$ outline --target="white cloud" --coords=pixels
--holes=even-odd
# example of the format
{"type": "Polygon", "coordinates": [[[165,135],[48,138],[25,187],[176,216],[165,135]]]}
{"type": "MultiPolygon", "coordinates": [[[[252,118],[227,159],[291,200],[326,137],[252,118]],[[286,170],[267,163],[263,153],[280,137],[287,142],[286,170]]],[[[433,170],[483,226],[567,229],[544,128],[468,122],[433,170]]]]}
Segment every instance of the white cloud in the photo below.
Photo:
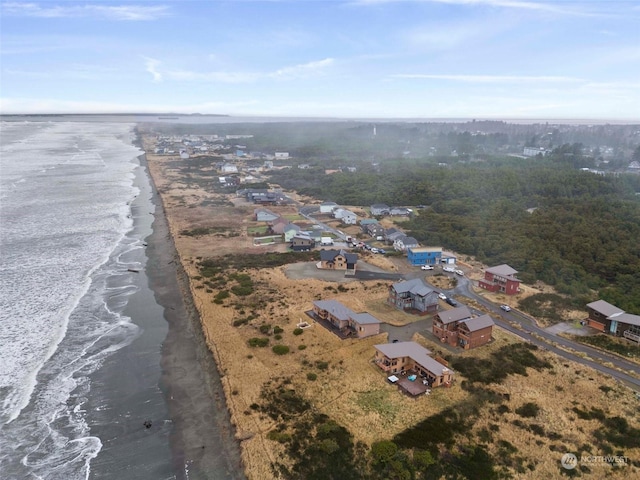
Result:
{"type": "Polygon", "coordinates": [[[286,80],[316,77],[322,74],[329,67],[334,64],[334,59],[330,58],[282,68],[271,72],[244,72],[224,71],[200,72],[185,70],[172,70],[160,71],[161,62],[157,60],[149,58],[145,58],[146,62],[146,70],[152,74],[154,82],[160,82],[164,80],[209,82],[231,83],[229,84],[248,83],[258,81],[262,79],[279,79],[286,80]]]}
{"type": "Polygon", "coordinates": [[[7,2],[2,4],[3,15],[12,16],[21,16],[47,18],[99,17],[115,20],[136,21],[143,21],[154,20],[168,15],[169,6],[155,6],[125,5],[117,6],[93,5],[53,6],[49,7],[43,6],[37,3],[7,2]]]}
{"type": "Polygon", "coordinates": [[[145,58],[146,71],[150,73],[153,77],[153,81],[157,83],[163,80],[162,74],[158,72],[157,68],[160,64],[160,61],[150,58],[145,58]]]}
{"type": "Polygon", "coordinates": [[[473,83],[529,83],[533,82],[572,83],[584,82],[585,80],[573,77],[555,76],[532,76],[510,75],[464,75],[442,74],[397,74],[391,76],[392,78],[415,79],[440,80],[446,80],[473,83]]]}
{"type": "MultiPolygon", "coordinates": [[[[414,3],[435,3],[476,7],[493,7],[509,9],[515,9],[559,14],[583,16],[592,16],[609,15],[613,13],[619,14],[624,14],[624,11],[616,11],[619,7],[613,2],[608,2],[604,1],[588,3],[584,2],[572,2],[558,5],[558,2],[526,1],[515,0],[413,0],[414,3]]],[[[354,3],[358,5],[376,5],[380,4],[405,2],[410,0],[356,0],[354,3]]]]}
{"type": "Polygon", "coordinates": [[[310,76],[314,76],[323,72],[328,67],[334,64],[334,59],[330,58],[327,58],[322,60],[309,62],[307,63],[283,68],[267,75],[268,76],[274,78],[301,78],[310,76]]]}

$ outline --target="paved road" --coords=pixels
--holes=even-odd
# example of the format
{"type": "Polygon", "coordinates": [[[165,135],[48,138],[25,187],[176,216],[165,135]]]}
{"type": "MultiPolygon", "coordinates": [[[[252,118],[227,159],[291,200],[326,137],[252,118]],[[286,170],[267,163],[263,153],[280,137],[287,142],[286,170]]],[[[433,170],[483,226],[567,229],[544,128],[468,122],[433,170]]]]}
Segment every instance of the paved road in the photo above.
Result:
{"type": "MultiPolygon", "coordinates": [[[[492,315],[497,325],[544,349],[551,351],[565,358],[593,368],[601,372],[609,375],[640,392],[640,379],[617,370],[616,368],[637,373],[640,372],[639,366],[622,358],[554,334],[538,327],[534,319],[518,311],[504,312],[497,306],[474,292],[471,287],[471,282],[468,278],[458,276],[458,284],[454,289],[446,291],[447,296],[457,295],[471,298],[485,307],[492,315]],[[563,347],[587,355],[595,361],[567,351],[563,347]],[[609,363],[617,367],[612,368],[602,364],[609,363]],[[522,329],[516,328],[513,324],[519,325],[522,329]],[[556,347],[554,343],[562,347],[556,347]]],[[[390,339],[410,339],[413,333],[430,328],[430,324],[425,321],[418,321],[404,327],[386,326],[382,329],[390,334],[390,339]]],[[[422,277],[424,272],[412,272],[404,276],[397,274],[387,274],[376,272],[357,271],[356,275],[358,279],[383,279],[396,280],[422,277]]],[[[303,207],[300,211],[301,215],[325,228],[344,240],[345,236],[336,230],[309,216],[314,210],[303,207]]],[[[478,315],[485,313],[471,308],[472,313],[478,315]]]]}
{"type": "Polygon", "coordinates": [[[479,303],[491,313],[497,325],[544,349],[551,351],[565,358],[591,367],[603,373],[610,375],[635,390],[640,392],[640,379],[610,367],[603,365],[603,363],[610,363],[621,370],[640,372],[640,367],[636,364],[617,356],[601,351],[580,343],[552,334],[537,326],[533,318],[528,316],[521,312],[513,310],[507,313],[501,310],[493,303],[478,295],[472,290],[470,281],[465,277],[460,277],[457,287],[445,293],[461,295],[471,298],[479,303]],[[587,355],[597,361],[591,360],[557,347],[553,343],[565,348],[569,348],[587,355]],[[512,324],[520,325],[524,330],[517,328],[512,324]]]}

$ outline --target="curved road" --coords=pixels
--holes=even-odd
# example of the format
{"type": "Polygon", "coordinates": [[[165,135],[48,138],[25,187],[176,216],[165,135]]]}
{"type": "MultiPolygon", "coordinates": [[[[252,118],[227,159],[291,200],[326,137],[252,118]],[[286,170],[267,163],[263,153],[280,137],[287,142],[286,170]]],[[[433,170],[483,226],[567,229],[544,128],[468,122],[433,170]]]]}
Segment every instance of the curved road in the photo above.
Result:
{"type": "Polygon", "coordinates": [[[537,326],[534,319],[518,311],[505,312],[493,303],[478,295],[472,290],[470,281],[465,277],[460,277],[457,286],[449,292],[465,296],[475,300],[489,311],[497,325],[544,349],[551,351],[565,358],[591,367],[603,373],[610,375],[638,392],[640,388],[640,379],[615,369],[637,372],[640,370],[639,366],[620,357],[598,350],[586,345],[552,334],[537,326]],[[591,360],[557,347],[553,343],[587,355],[598,361],[591,360]],[[514,327],[511,323],[519,324],[524,330],[514,327]],[[610,363],[616,367],[612,368],[602,364],[610,363]],[[537,335],[545,339],[543,341],[537,335]]]}
{"type": "MultiPolygon", "coordinates": [[[[446,292],[447,296],[458,294],[475,300],[489,311],[492,315],[496,324],[539,347],[550,351],[565,358],[590,367],[615,378],[640,393],[640,379],[619,370],[638,372],[640,368],[637,364],[628,361],[621,357],[610,354],[560,336],[552,334],[537,326],[534,319],[518,311],[504,312],[498,306],[472,291],[471,283],[467,277],[458,277],[458,283],[455,288],[446,292]],[[563,349],[568,348],[574,351],[582,353],[598,361],[588,359],[563,349]],[[607,367],[602,363],[611,363],[615,368],[607,367]],[[522,330],[513,326],[514,322],[520,326],[522,330]],[[564,348],[555,347],[554,343],[559,345],[564,348]]],[[[298,210],[302,216],[322,226],[344,240],[345,235],[310,216],[317,208],[302,207],[298,210]]],[[[365,272],[360,279],[373,279],[380,275],[372,272],[365,272]]],[[[405,279],[414,278],[422,276],[421,272],[406,274],[405,279]]],[[[401,275],[389,273],[387,279],[399,279],[401,275]]],[[[484,313],[471,309],[476,315],[484,313]]]]}

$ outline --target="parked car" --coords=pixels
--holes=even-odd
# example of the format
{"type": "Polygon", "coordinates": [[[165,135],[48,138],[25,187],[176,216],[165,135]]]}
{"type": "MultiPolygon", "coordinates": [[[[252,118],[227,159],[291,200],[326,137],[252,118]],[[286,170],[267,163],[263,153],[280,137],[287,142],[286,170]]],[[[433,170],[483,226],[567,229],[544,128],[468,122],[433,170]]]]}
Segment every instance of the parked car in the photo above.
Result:
{"type": "Polygon", "coordinates": [[[507,312],[511,311],[511,307],[507,305],[501,305],[500,308],[506,312],[507,312]]]}
{"type": "Polygon", "coordinates": [[[442,300],[446,301],[447,300],[447,296],[443,293],[442,292],[438,294],[438,297],[442,300]]]}
{"type": "Polygon", "coordinates": [[[452,306],[455,307],[459,304],[452,298],[448,297],[447,296],[446,303],[447,303],[452,306]]]}
{"type": "Polygon", "coordinates": [[[371,250],[370,251],[375,254],[375,253],[379,253],[379,250],[377,248],[373,247],[369,249],[371,250]]]}
{"type": "Polygon", "coordinates": [[[434,270],[434,267],[430,265],[424,265],[420,267],[422,268],[420,269],[425,270],[434,270]]]}
{"type": "Polygon", "coordinates": [[[386,254],[386,250],[385,250],[381,248],[379,248],[378,251],[378,253],[382,254],[386,254]]]}
{"type": "Polygon", "coordinates": [[[455,271],[455,275],[456,274],[460,276],[464,276],[464,272],[462,270],[456,269],[455,271]]]}
{"type": "Polygon", "coordinates": [[[444,268],[443,266],[443,271],[446,272],[454,273],[455,272],[455,268],[453,267],[449,267],[445,266],[444,268]]]}

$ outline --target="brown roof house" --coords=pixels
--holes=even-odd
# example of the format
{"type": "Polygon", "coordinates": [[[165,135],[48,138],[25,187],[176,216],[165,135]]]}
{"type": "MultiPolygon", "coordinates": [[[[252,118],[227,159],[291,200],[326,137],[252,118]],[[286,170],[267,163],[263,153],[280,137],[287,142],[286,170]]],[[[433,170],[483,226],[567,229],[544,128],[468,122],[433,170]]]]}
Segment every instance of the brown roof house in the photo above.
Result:
{"type": "Polygon", "coordinates": [[[327,322],[338,335],[342,338],[353,336],[359,338],[364,338],[370,336],[380,334],[380,321],[368,313],[364,312],[360,313],[356,313],[336,300],[321,300],[313,302],[313,312],[317,319],[327,322]]]}
{"type": "Polygon", "coordinates": [[[438,307],[438,294],[432,289],[428,287],[422,279],[418,278],[413,280],[404,281],[390,285],[388,289],[388,294],[387,303],[394,306],[399,309],[407,311],[414,311],[422,315],[436,312],[438,307]]]}
{"type": "Polygon", "coordinates": [[[415,342],[403,342],[374,345],[375,351],[374,363],[389,375],[388,379],[393,383],[397,383],[403,390],[412,395],[416,395],[426,392],[430,386],[450,386],[453,380],[454,372],[446,365],[430,357],[430,351],[415,342]]]}
{"type": "Polygon", "coordinates": [[[346,270],[355,272],[357,262],[358,258],[357,254],[349,253],[344,250],[320,250],[320,263],[318,264],[318,268],[325,269],[346,270]]]}
{"type": "Polygon", "coordinates": [[[457,308],[439,312],[434,317],[432,328],[432,333],[443,342],[453,346],[459,346],[465,349],[471,349],[488,343],[492,337],[492,329],[494,325],[492,318],[488,314],[473,318],[469,310],[465,305],[457,308]]]}
{"type": "Polygon", "coordinates": [[[492,292],[500,292],[509,295],[517,294],[519,290],[520,280],[514,276],[519,272],[506,264],[505,264],[489,268],[485,271],[484,279],[479,280],[479,287],[492,292]]]}
{"type": "Polygon", "coordinates": [[[640,343],[640,316],[627,313],[621,309],[603,300],[598,301],[587,304],[588,315],[588,325],[602,332],[617,336],[621,336],[635,342],[640,343]]]}

